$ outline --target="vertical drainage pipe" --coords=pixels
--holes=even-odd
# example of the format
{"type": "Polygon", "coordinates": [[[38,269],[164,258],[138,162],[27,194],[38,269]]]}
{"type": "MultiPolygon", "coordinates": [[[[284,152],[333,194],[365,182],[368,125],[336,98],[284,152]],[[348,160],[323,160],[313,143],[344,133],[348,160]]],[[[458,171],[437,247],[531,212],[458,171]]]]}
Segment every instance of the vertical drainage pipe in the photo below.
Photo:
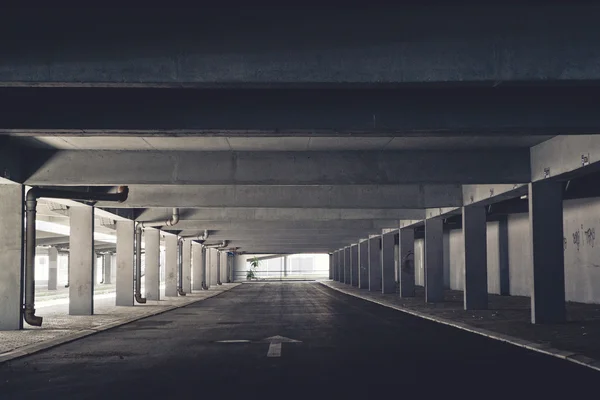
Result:
{"type": "Polygon", "coordinates": [[[26,323],[33,326],[42,326],[43,318],[35,315],[35,265],[36,243],[36,228],[37,200],[40,198],[52,198],[67,199],[85,201],[108,201],[123,202],[127,199],[129,191],[128,186],[121,186],[116,193],[100,193],[60,190],[36,187],[31,188],[27,193],[26,198],[26,238],[25,271],[25,300],[23,308],[23,317],[26,323]]]}
{"type": "Polygon", "coordinates": [[[146,298],[142,297],[141,290],[141,254],[142,248],[141,244],[142,238],[142,225],[138,223],[136,227],[135,236],[135,243],[136,249],[135,253],[136,257],[135,262],[135,292],[134,296],[137,303],[143,304],[146,303],[146,298]]]}
{"type": "Polygon", "coordinates": [[[183,243],[184,239],[182,238],[178,238],[178,275],[179,273],[178,280],[178,286],[177,291],[180,296],[186,296],[186,294],[184,290],[183,289],[183,243]]]}

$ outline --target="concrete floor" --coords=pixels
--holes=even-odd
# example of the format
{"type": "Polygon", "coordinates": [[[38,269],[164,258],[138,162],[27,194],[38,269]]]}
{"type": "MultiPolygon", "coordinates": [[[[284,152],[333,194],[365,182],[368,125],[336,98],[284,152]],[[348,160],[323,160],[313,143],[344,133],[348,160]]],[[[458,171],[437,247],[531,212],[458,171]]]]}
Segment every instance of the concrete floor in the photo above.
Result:
{"type": "MultiPolygon", "coordinates": [[[[401,298],[396,294],[384,294],[356,288],[337,282],[328,280],[323,283],[355,295],[412,311],[434,318],[492,332],[498,336],[508,335],[521,341],[534,343],[538,348],[553,348],[565,353],[570,352],[579,357],[590,357],[589,361],[600,360],[600,305],[567,302],[567,323],[535,325],[531,323],[531,301],[529,297],[513,296],[488,295],[489,306],[488,310],[475,310],[465,311],[463,307],[463,291],[445,289],[444,294],[444,301],[439,303],[425,303],[424,287],[415,287],[415,298],[401,298]]],[[[593,363],[595,367],[600,367],[600,363],[597,361],[593,363]]]]}
{"type": "Polygon", "coordinates": [[[95,294],[94,299],[94,315],[88,316],[72,316],[68,314],[69,295],[63,292],[62,297],[43,298],[44,291],[40,292],[41,296],[36,296],[36,314],[44,318],[42,327],[35,327],[25,324],[24,329],[16,331],[0,331],[0,362],[14,357],[16,353],[38,349],[45,346],[49,343],[58,342],[82,335],[93,333],[109,326],[121,324],[131,320],[140,318],[166,311],[174,307],[178,307],[211,297],[238,285],[236,284],[224,284],[220,286],[211,287],[208,291],[199,291],[183,297],[164,297],[164,287],[161,291],[162,300],[156,301],[148,301],[144,305],[137,304],[133,307],[115,307],[115,293],[95,294]]]}
{"type": "Polygon", "coordinates": [[[416,394],[427,397],[434,393],[459,394],[472,393],[517,394],[525,390],[535,390],[536,395],[553,394],[568,390],[573,396],[597,386],[598,373],[582,366],[415,317],[337,292],[318,283],[246,283],[216,297],[107,331],[34,355],[7,363],[0,367],[0,397],[10,399],[67,397],[80,399],[121,398],[167,398],[217,395],[223,398],[325,398],[371,398],[382,395],[416,394]],[[262,340],[279,334],[302,343],[282,343],[281,357],[267,357],[270,345],[262,340]],[[218,343],[225,340],[249,340],[243,343],[218,343]]]}

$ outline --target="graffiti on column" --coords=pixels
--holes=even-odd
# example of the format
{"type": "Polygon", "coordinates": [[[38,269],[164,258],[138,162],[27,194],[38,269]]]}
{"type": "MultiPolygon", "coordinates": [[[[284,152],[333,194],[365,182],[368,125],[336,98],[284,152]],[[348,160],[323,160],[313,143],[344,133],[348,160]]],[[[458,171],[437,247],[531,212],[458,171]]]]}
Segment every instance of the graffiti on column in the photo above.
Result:
{"type": "Polygon", "coordinates": [[[588,228],[585,232],[586,244],[592,247],[594,247],[595,243],[595,228],[588,228]]]}

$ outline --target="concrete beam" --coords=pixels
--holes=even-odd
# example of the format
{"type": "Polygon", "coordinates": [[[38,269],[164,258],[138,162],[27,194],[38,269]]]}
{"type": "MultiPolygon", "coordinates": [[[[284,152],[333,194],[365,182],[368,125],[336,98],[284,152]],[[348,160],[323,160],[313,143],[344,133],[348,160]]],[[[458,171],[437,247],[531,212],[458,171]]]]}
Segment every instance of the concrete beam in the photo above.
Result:
{"type": "Polygon", "coordinates": [[[596,135],[583,135],[579,136],[558,136],[539,144],[531,148],[531,181],[535,182],[541,180],[549,178],[556,178],[566,180],[581,174],[592,171],[597,171],[600,167],[600,136],[596,135]]]}
{"type": "Polygon", "coordinates": [[[200,234],[204,229],[211,230],[222,230],[255,231],[253,232],[280,229],[287,230],[304,230],[327,229],[369,230],[375,229],[380,230],[384,228],[396,227],[398,224],[398,220],[349,220],[345,221],[244,221],[202,221],[202,229],[182,230],[182,236],[200,234]]]}
{"type": "Polygon", "coordinates": [[[117,13],[101,9],[60,11],[27,9],[25,13],[7,9],[2,16],[3,36],[1,42],[0,82],[5,85],[171,87],[288,86],[302,84],[322,85],[340,83],[363,84],[440,82],[479,82],[486,83],[530,80],[539,81],[599,79],[600,71],[588,61],[600,57],[600,47],[594,39],[597,35],[597,8],[587,2],[546,4],[542,14],[535,5],[506,2],[486,2],[486,4],[469,4],[468,13],[463,8],[444,4],[359,8],[348,8],[342,13],[322,8],[302,7],[291,13],[277,7],[239,8],[233,16],[229,8],[207,12],[187,10],[121,10],[117,13]],[[213,38],[203,33],[223,30],[226,26],[228,39],[215,44],[213,38]],[[410,32],[427,32],[427,40],[410,36],[410,32]],[[506,17],[519,16],[512,27],[505,24],[506,17]],[[270,30],[258,30],[255,26],[270,26],[270,30]],[[35,25],[36,30],[22,28],[35,25]],[[45,33],[41,39],[35,31],[45,33]],[[546,38],[542,46],[538,37],[546,38]],[[161,26],[159,37],[155,28],[161,26]],[[108,25],[112,29],[97,29],[108,25]]]}
{"type": "Polygon", "coordinates": [[[528,194],[528,187],[527,183],[521,183],[517,184],[493,184],[471,185],[463,185],[463,205],[472,205],[476,204],[481,205],[487,205],[507,200],[524,195],[528,194]]]}
{"type": "MultiPolygon", "coordinates": [[[[26,181],[27,185],[129,185],[142,184],[165,185],[346,185],[443,184],[471,184],[495,182],[500,183],[525,182],[530,178],[529,149],[524,149],[496,150],[458,151],[385,151],[293,152],[188,152],[79,151],[65,150],[56,152],[40,169],[33,170],[26,181]]],[[[420,186],[415,186],[415,196],[420,194],[420,186]]]]}
{"type": "MultiPolygon", "coordinates": [[[[255,221],[259,220],[270,221],[282,220],[287,221],[299,221],[308,220],[317,221],[322,220],[326,221],[333,220],[380,220],[420,218],[424,218],[426,212],[422,209],[366,209],[324,208],[232,208],[228,207],[218,208],[208,208],[180,209],[181,223],[191,224],[209,220],[238,221],[255,221]]],[[[171,218],[172,208],[150,208],[143,211],[135,221],[156,221],[171,218]]]]}
{"type": "Polygon", "coordinates": [[[245,231],[231,230],[213,231],[209,231],[209,242],[224,240],[241,240],[268,241],[303,240],[310,239],[319,240],[325,238],[349,239],[357,237],[364,237],[369,232],[373,234],[380,231],[374,229],[370,230],[364,230],[360,232],[355,232],[342,229],[336,229],[328,230],[324,229],[316,230],[301,230],[277,229],[275,230],[267,230],[245,231]]]}

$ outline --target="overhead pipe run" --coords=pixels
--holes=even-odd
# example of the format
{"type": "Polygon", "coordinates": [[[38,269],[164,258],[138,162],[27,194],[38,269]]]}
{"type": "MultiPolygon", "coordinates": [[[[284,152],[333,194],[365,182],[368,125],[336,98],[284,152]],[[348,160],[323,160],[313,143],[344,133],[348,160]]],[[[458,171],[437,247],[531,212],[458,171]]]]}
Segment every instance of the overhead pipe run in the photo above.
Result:
{"type": "Polygon", "coordinates": [[[222,249],[227,247],[228,243],[228,241],[227,240],[223,240],[221,243],[211,244],[203,244],[204,247],[209,248],[214,248],[218,250],[222,250],[222,249]]]}
{"type": "Polygon", "coordinates": [[[170,219],[161,221],[151,222],[142,222],[140,223],[142,228],[151,227],[152,227],[174,226],[179,222],[180,218],[179,209],[177,208],[173,208],[172,211],[172,215],[170,219]]]}
{"type": "Polygon", "coordinates": [[[126,186],[120,186],[116,193],[99,193],[72,191],[35,187],[31,188],[27,193],[26,198],[26,237],[25,292],[25,302],[23,308],[23,316],[26,323],[33,326],[41,326],[43,318],[35,315],[35,265],[36,243],[36,220],[37,200],[40,198],[54,198],[87,201],[123,202],[127,199],[130,189],[126,186]]]}

